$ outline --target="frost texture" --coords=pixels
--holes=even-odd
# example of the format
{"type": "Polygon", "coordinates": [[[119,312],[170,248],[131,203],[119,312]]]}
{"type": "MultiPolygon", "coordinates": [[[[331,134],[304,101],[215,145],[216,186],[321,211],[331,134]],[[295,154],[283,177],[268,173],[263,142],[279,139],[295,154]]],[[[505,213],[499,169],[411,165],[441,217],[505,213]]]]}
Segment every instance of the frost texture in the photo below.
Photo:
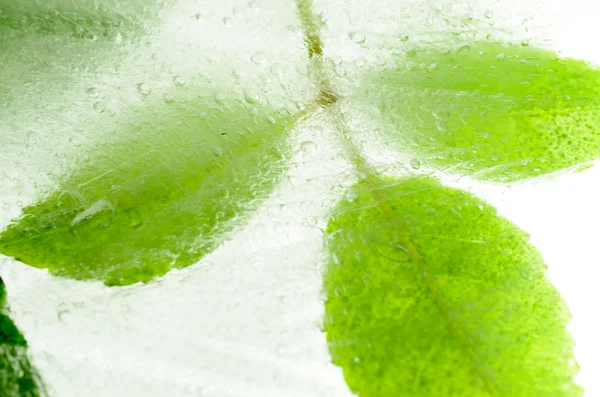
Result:
{"type": "Polygon", "coordinates": [[[433,179],[421,177],[410,179],[367,180],[353,188],[353,197],[339,204],[327,229],[327,249],[330,255],[325,275],[326,307],[325,329],[333,362],[342,367],[350,388],[361,397],[398,397],[421,396],[456,397],[488,396],[492,397],[581,396],[583,391],[572,381],[577,369],[572,352],[573,343],[566,330],[569,314],[557,291],[544,276],[546,267],[538,251],[528,243],[528,236],[509,221],[497,215],[493,207],[468,193],[443,186],[433,179]]]}

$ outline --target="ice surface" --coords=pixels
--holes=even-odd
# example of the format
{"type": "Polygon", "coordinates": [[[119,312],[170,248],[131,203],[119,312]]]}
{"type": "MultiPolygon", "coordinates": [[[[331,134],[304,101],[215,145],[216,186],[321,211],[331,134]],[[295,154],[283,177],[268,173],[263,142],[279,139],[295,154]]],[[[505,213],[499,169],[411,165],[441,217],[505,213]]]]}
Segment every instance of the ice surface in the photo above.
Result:
{"type": "MultiPolygon", "coordinates": [[[[355,178],[334,139],[329,119],[320,114],[298,125],[290,140],[295,152],[286,178],[247,223],[230,232],[224,244],[190,268],[173,271],[149,284],[110,289],[101,283],[58,278],[7,257],[0,257],[0,273],[7,286],[11,316],[29,342],[29,352],[53,396],[128,396],[285,397],[351,396],[339,368],[332,365],[321,326],[323,311],[321,292],[322,232],[328,213],[355,178]]],[[[108,11],[95,8],[96,2],[86,0],[83,10],[92,23],[83,33],[62,21],[55,30],[44,31],[41,24],[8,26],[2,18],[8,8],[0,4],[0,221],[1,230],[43,192],[54,187],[56,176],[68,171],[73,159],[100,142],[110,140],[123,110],[143,105],[148,95],[177,100],[177,93],[199,86],[296,112],[315,95],[294,1],[237,1],[201,2],[188,0],[161,4],[137,12],[134,1],[124,10],[118,1],[107,2],[108,11]],[[93,19],[101,14],[133,22],[135,29],[118,22],[107,36],[93,19]]],[[[575,352],[582,369],[577,379],[587,390],[586,397],[600,394],[596,373],[600,367],[600,330],[596,315],[599,300],[597,238],[600,219],[597,167],[580,173],[510,186],[487,184],[438,172],[444,183],[469,190],[497,206],[500,212],[529,233],[549,264],[549,275],[568,303],[574,318],[570,327],[577,344],[575,352]]],[[[323,33],[326,56],[333,65],[337,87],[349,88],[366,68],[388,61],[399,44],[424,38],[444,22],[436,8],[453,7],[454,1],[326,1],[314,4],[327,22],[323,33]]],[[[598,11],[583,1],[468,1],[451,15],[475,15],[485,22],[471,29],[487,29],[490,23],[513,32],[510,39],[529,40],[569,55],[600,61],[600,53],[590,41],[597,24],[590,16],[598,11]]],[[[432,171],[371,138],[370,127],[357,114],[353,131],[361,132],[368,157],[387,173],[432,171]]],[[[55,0],[42,7],[46,14],[78,15],[77,2],[55,0]]],[[[11,11],[13,16],[39,4],[29,0],[11,11]]]]}

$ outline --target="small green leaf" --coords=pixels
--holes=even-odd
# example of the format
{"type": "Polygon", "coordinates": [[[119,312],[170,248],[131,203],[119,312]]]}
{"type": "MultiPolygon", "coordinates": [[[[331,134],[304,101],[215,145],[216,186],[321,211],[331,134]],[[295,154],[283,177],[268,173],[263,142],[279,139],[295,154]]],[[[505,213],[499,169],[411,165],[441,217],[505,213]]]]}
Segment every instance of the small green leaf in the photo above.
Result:
{"type": "Polygon", "coordinates": [[[441,185],[429,177],[378,181],[368,180],[354,187],[351,198],[339,204],[327,228],[328,263],[324,279],[326,306],[325,328],[333,362],[342,368],[348,385],[359,397],[491,397],[582,396],[582,390],[572,380],[578,369],[572,352],[573,343],[565,328],[570,316],[560,296],[544,275],[546,268],[538,251],[528,243],[528,235],[507,220],[497,215],[493,207],[468,193],[441,185]]]}
{"type": "Polygon", "coordinates": [[[0,397],[35,397],[42,396],[46,394],[42,385],[36,372],[32,367],[27,356],[27,343],[12,321],[5,313],[4,303],[6,294],[3,281],[0,277],[0,397]]]}
{"type": "Polygon", "coordinates": [[[560,59],[554,52],[524,46],[481,42],[457,48],[427,47],[409,50],[396,68],[369,74],[360,95],[365,97],[371,108],[373,103],[390,127],[388,136],[403,149],[417,153],[425,163],[490,180],[513,181],[537,176],[600,158],[600,70],[580,60],[560,59]]]}
{"type": "Polygon", "coordinates": [[[87,150],[78,163],[72,165],[55,190],[38,202],[23,209],[22,216],[0,235],[0,252],[33,266],[50,269],[53,274],[80,279],[99,279],[110,285],[123,285],[149,280],[170,270],[192,264],[220,243],[225,232],[250,209],[254,208],[272,189],[283,171],[288,150],[286,132],[291,128],[292,120],[288,115],[235,100],[195,100],[154,104],[135,115],[131,121],[118,125],[117,132],[109,136],[110,142],[87,150]]]}

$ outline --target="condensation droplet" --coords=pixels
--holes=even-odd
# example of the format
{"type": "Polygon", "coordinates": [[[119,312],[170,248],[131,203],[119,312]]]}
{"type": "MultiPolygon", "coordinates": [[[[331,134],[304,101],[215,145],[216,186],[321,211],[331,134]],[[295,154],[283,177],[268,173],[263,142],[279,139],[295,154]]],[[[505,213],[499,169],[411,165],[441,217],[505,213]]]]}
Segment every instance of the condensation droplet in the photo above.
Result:
{"type": "Polygon", "coordinates": [[[505,54],[500,54],[495,58],[499,61],[504,61],[506,57],[505,54]]]}
{"type": "Polygon", "coordinates": [[[358,44],[363,44],[366,40],[366,36],[365,38],[364,34],[357,32],[350,32],[348,36],[354,42],[358,44]]]}
{"type": "Polygon", "coordinates": [[[486,10],[488,11],[485,11],[484,15],[486,19],[491,19],[493,16],[493,12],[490,10],[486,10]]]}
{"type": "Polygon", "coordinates": [[[231,18],[227,17],[224,17],[222,21],[224,25],[228,27],[232,26],[232,22],[231,18]]]}
{"type": "Polygon", "coordinates": [[[145,96],[149,94],[150,94],[151,90],[150,86],[149,86],[145,83],[142,82],[137,84],[137,89],[139,93],[145,96]]]}
{"type": "Polygon", "coordinates": [[[225,100],[225,96],[224,94],[219,92],[220,93],[215,93],[214,96],[215,100],[218,100],[216,101],[221,102],[225,100]]]}
{"type": "Polygon", "coordinates": [[[525,47],[529,46],[529,40],[522,40],[521,42],[521,46],[525,47]]]}
{"type": "Polygon", "coordinates": [[[278,121],[277,120],[274,116],[269,116],[268,115],[267,120],[270,124],[274,124],[278,121]]]}
{"type": "Polygon", "coordinates": [[[421,162],[417,159],[415,158],[410,160],[410,165],[413,169],[418,170],[421,166],[421,162]]]}
{"type": "Polygon", "coordinates": [[[174,98],[172,94],[168,93],[164,93],[162,96],[165,103],[170,103],[174,102],[174,98]]]}
{"type": "Polygon", "coordinates": [[[431,64],[426,68],[430,71],[434,71],[438,68],[438,64],[437,63],[433,63],[431,64]]]}
{"type": "Polygon", "coordinates": [[[244,95],[245,99],[247,102],[252,104],[258,102],[260,99],[260,94],[254,90],[248,89],[244,91],[244,95]]]}
{"type": "Polygon", "coordinates": [[[212,151],[215,156],[219,156],[219,157],[223,155],[223,149],[220,147],[218,146],[214,148],[213,149],[212,151]]]}
{"type": "Polygon", "coordinates": [[[409,57],[415,57],[417,54],[417,50],[415,49],[411,49],[407,51],[406,52],[406,56],[409,57]]]}
{"type": "Polygon", "coordinates": [[[405,35],[400,38],[401,42],[406,42],[411,38],[407,35],[405,35]]]}
{"type": "Polygon", "coordinates": [[[177,86],[183,86],[185,85],[185,81],[182,77],[177,75],[173,77],[173,83],[177,86]]]}
{"type": "Polygon", "coordinates": [[[101,102],[96,102],[93,106],[94,110],[100,113],[103,113],[105,110],[106,109],[104,104],[101,102]]]}
{"type": "Polygon", "coordinates": [[[194,16],[197,21],[201,21],[203,18],[203,14],[201,13],[198,13],[194,14],[194,16]]]}

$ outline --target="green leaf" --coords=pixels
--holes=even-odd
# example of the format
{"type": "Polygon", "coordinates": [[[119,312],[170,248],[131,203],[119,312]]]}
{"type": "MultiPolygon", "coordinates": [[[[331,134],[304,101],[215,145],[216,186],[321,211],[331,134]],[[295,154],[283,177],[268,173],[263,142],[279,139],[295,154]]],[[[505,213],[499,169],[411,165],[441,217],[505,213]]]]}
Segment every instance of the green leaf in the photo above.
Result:
{"type": "Polygon", "coordinates": [[[387,136],[402,149],[412,151],[431,165],[490,180],[512,181],[534,177],[599,158],[600,153],[600,70],[581,60],[561,59],[553,52],[526,46],[479,42],[471,45],[455,48],[435,46],[408,49],[396,68],[369,73],[359,95],[363,96],[371,108],[374,103],[378,118],[382,115],[389,128],[387,136]]]}
{"type": "Polygon", "coordinates": [[[69,34],[79,38],[85,38],[94,39],[108,36],[113,38],[116,34],[130,35],[141,27],[145,19],[156,13],[157,9],[164,5],[161,1],[134,0],[124,1],[111,0],[99,2],[95,0],[3,0],[0,4],[0,27],[7,27],[11,29],[46,34],[69,34]]]}
{"type": "Polygon", "coordinates": [[[27,343],[12,321],[5,313],[4,306],[6,294],[3,281],[0,277],[0,397],[35,397],[42,396],[46,394],[42,385],[36,372],[32,367],[27,356],[27,343]]]}
{"type": "Polygon", "coordinates": [[[56,189],[38,202],[23,209],[22,216],[0,235],[0,252],[33,266],[50,269],[53,274],[80,279],[99,279],[110,285],[123,285],[150,280],[173,269],[193,264],[222,241],[223,235],[270,192],[282,174],[288,151],[286,133],[291,127],[291,117],[263,107],[249,105],[242,101],[208,98],[166,103],[154,103],[134,114],[129,121],[119,124],[117,132],[109,136],[110,141],[86,151],[78,163],[68,165],[70,172],[60,180],[56,189]]]}
{"type": "Polygon", "coordinates": [[[572,380],[578,369],[572,353],[572,341],[565,328],[571,315],[557,292],[544,275],[546,268],[538,251],[528,243],[528,235],[506,219],[498,216],[492,206],[466,192],[442,186],[434,179],[422,177],[411,179],[367,180],[354,187],[350,198],[339,204],[327,228],[327,247],[329,258],[324,279],[326,298],[325,328],[333,362],[342,368],[348,385],[359,397],[466,397],[481,396],[491,397],[582,396],[582,390],[572,380]]]}

